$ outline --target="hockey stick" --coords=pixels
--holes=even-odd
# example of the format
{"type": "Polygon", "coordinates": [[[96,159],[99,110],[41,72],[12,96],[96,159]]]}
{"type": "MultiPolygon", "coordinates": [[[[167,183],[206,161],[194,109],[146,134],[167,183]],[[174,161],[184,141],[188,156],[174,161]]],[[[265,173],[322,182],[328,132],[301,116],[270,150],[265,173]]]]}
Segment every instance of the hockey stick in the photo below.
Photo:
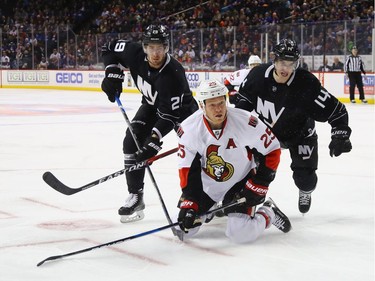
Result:
{"type": "MultiPolygon", "coordinates": [[[[43,260],[37,264],[38,267],[45,263],[46,261],[50,261],[59,259],[70,256],[79,254],[93,250],[112,245],[122,243],[126,241],[134,239],[145,236],[170,228],[177,226],[178,226],[179,222],[174,222],[176,223],[171,223],[167,225],[147,231],[137,234],[124,238],[109,242],[95,246],[76,251],[61,255],[51,256],[43,260]]],[[[217,208],[207,212],[201,216],[212,214],[222,210],[226,208],[241,204],[246,202],[246,198],[241,198],[237,200],[217,208]]]]}
{"type": "Polygon", "coordinates": [[[125,173],[125,172],[139,169],[145,167],[146,164],[151,165],[155,161],[159,159],[174,153],[179,149],[175,148],[150,158],[150,159],[133,165],[124,169],[115,172],[78,188],[71,188],[64,184],[58,179],[52,173],[48,171],[43,174],[43,180],[51,187],[57,191],[63,194],[67,195],[71,195],[82,191],[102,183],[114,178],[125,173]]]}
{"type": "MultiPolygon", "coordinates": [[[[163,199],[159,188],[156,182],[152,172],[148,164],[146,162],[146,168],[150,177],[151,180],[156,190],[165,215],[169,224],[173,224],[169,214],[163,199]]],[[[131,124],[124,108],[118,96],[115,97],[115,98],[118,105],[123,115],[128,127],[128,129],[132,136],[138,150],[140,150],[141,149],[135,134],[134,133],[132,129],[131,124]]],[[[180,237],[179,234],[176,229],[172,226],[172,230],[173,234],[179,237],[180,237]]]]}

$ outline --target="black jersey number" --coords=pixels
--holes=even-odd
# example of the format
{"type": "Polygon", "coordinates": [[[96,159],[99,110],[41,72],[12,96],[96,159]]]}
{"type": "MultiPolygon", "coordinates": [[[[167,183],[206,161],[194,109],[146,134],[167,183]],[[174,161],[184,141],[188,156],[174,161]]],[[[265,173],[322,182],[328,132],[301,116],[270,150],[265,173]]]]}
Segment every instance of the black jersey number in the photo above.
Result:
{"type": "Polygon", "coordinates": [[[171,103],[172,110],[175,110],[179,108],[180,106],[180,97],[172,97],[171,99],[172,105],[171,103]]]}
{"type": "Polygon", "coordinates": [[[265,134],[264,134],[259,138],[263,141],[265,149],[266,147],[267,149],[275,138],[275,136],[269,127],[265,130],[265,134]]]}
{"type": "Polygon", "coordinates": [[[115,53],[116,52],[120,52],[124,51],[126,44],[126,42],[117,42],[114,48],[115,53]]]}

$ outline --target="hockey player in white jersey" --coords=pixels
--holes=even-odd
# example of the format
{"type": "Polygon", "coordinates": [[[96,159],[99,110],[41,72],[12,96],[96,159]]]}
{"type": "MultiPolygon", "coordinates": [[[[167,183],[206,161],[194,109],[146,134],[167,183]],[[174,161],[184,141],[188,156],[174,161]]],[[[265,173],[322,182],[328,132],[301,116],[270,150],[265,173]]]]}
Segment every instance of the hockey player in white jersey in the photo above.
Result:
{"type": "Polygon", "coordinates": [[[224,213],[228,216],[226,234],[233,241],[239,243],[251,242],[255,240],[272,224],[284,232],[288,232],[291,228],[290,220],[278,208],[271,199],[264,202],[268,191],[269,184],[273,181],[280,158],[280,144],[271,131],[257,117],[246,111],[229,107],[226,100],[227,88],[215,79],[202,82],[195,95],[201,108],[182,123],[179,132],[179,161],[178,165],[182,195],[180,199],[178,221],[181,229],[186,232],[185,238],[189,238],[196,233],[205,218],[200,216],[214,207],[217,202],[223,201],[224,205],[236,199],[244,197],[247,203],[226,209],[224,213]],[[257,210],[255,206],[265,203],[257,210]]]}
{"type": "Polygon", "coordinates": [[[248,68],[238,70],[230,74],[228,77],[224,78],[224,84],[227,88],[228,90],[229,102],[232,104],[236,104],[238,96],[237,97],[239,87],[244,80],[247,76],[250,71],[255,67],[261,64],[261,59],[256,55],[251,55],[248,60],[248,68]]]}

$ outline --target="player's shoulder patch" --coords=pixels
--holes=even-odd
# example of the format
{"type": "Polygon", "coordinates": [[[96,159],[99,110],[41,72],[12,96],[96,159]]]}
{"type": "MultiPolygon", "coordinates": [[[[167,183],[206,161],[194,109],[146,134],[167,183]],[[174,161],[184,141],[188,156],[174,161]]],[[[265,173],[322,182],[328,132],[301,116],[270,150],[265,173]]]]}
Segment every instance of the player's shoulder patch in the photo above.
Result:
{"type": "Polygon", "coordinates": [[[181,125],[179,125],[176,132],[178,137],[181,138],[184,133],[183,129],[182,129],[181,125]]]}
{"type": "Polygon", "coordinates": [[[258,123],[258,118],[255,116],[251,115],[249,119],[249,120],[248,124],[253,127],[256,127],[258,123]]]}

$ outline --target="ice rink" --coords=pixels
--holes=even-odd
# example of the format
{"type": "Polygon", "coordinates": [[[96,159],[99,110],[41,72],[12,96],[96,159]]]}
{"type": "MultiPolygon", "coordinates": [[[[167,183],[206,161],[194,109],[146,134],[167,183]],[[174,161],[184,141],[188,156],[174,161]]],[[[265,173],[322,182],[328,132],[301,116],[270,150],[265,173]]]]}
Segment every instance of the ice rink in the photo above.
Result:
{"type": "MultiPolygon", "coordinates": [[[[37,263],[50,256],[61,255],[120,239],[168,224],[154,186],[146,172],[145,191],[145,220],[129,224],[121,224],[117,212],[127,196],[124,176],[119,177],[70,196],[56,192],[42,180],[43,172],[50,171],[69,187],[79,187],[123,168],[122,141],[127,126],[118,106],[109,102],[104,93],[48,90],[0,89],[0,281],[33,280],[41,281],[80,280],[79,281],[198,280],[344,281],[374,281],[374,146],[375,118],[373,105],[346,104],[350,117],[353,151],[336,158],[329,157],[330,125],[318,123],[319,153],[318,187],[313,194],[311,211],[304,216],[299,213],[297,205],[298,193],[291,176],[289,153],[284,150],[277,174],[268,194],[289,217],[293,226],[292,232],[285,234],[273,227],[265,231],[264,235],[252,244],[238,245],[229,241],[224,235],[226,218],[216,218],[204,226],[195,238],[186,242],[180,242],[169,229],[122,243],[48,262],[37,268],[37,263]]],[[[176,205],[180,192],[176,162],[178,157],[174,154],[154,162],[151,169],[171,217],[177,212],[176,205]]],[[[140,95],[123,93],[121,100],[130,119],[139,105],[140,95]]],[[[164,140],[163,151],[176,147],[178,138],[172,132],[164,140]]]]}

